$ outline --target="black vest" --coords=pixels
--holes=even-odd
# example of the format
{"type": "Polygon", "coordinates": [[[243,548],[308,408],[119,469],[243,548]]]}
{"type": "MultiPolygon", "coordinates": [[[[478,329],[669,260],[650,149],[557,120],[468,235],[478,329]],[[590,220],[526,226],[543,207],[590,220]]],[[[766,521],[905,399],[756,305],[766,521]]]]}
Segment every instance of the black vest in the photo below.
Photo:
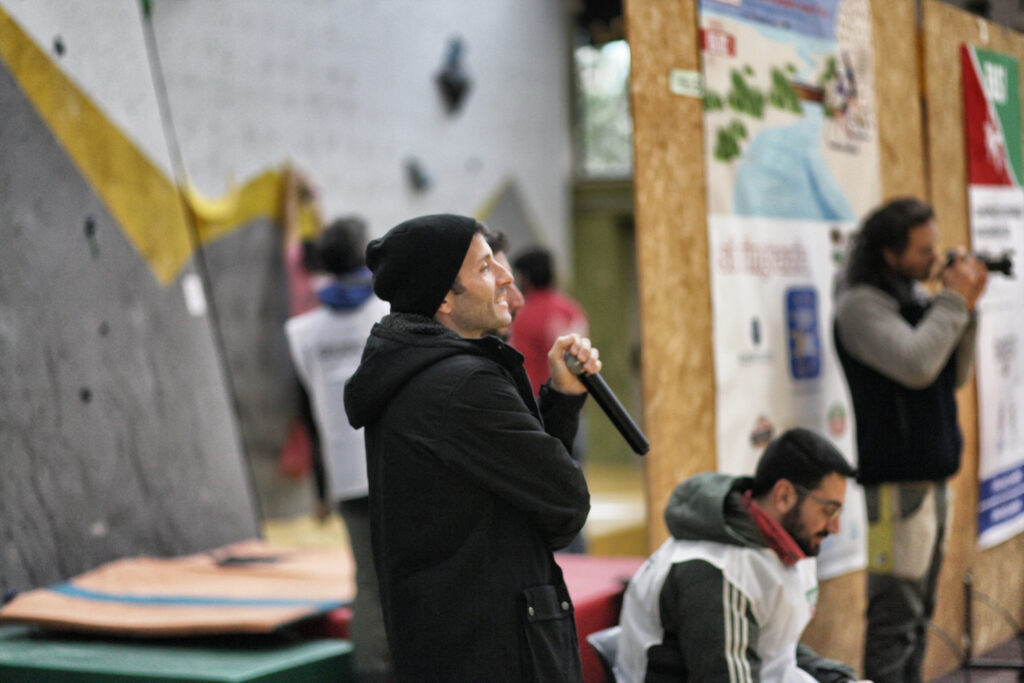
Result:
{"type": "MultiPolygon", "coordinates": [[[[851,393],[856,420],[858,455],[858,481],[863,484],[904,481],[933,481],[946,479],[959,469],[962,437],[958,424],[955,395],[956,353],[952,353],[936,380],[924,389],[910,389],[887,377],[852,357],[844,347],[835,326],[833,332],[836,347],[851,393]]],[[[913,302],[901,305],[900,315],[912,326],[916,326],[929,307],[913,302]]]]}

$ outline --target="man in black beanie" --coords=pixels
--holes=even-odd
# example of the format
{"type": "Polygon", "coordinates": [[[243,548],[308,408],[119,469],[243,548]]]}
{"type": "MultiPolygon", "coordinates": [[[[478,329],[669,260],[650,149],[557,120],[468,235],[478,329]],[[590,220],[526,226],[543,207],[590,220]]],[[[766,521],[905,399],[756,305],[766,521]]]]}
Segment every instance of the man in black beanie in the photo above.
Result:
{"type": "Polygon", "coordinates": [[[507,294],[512,274],[495,260],[484,236],[484,226],[472,218],[445,214],[407,220],[367,246],[375,294],[391,304],[391,313],[373,328],[359,368],[345,386],[345,406],[351,425],[365,428],[373,549],[395,675],[398,680],[465,681],[578,681],[581,671],[573,607],[552,551],[569,543],[582,527],[589,511],[589,493],[581,470],[569,455],[586,390],[564,363],[565,352],[573,354],[591,374],[601,369],[597,351],[587,339],[572,334],[557,339],[549,355],[551,378],[535,402],[520,353],[486,331],[509,326],[507,294]]]}

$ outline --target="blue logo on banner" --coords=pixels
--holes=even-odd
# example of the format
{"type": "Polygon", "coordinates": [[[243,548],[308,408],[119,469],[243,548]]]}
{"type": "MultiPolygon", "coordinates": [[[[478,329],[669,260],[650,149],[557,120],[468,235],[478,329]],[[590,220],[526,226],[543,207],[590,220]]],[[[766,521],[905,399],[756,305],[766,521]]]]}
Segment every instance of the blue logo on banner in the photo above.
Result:
{"type": "Polygon", "coordinates": [[[1019,465],[982,481],[979,488],[979,507],[978,530],[979,535],[989,530],[1019,518],[1024,514],[1024,465],[1019,465]]]}
{"type": "Polygon", "coordinates": [[[790,372],[793,378],[799,380],[812,379],[818,377],[821,371],[821,347],[818,329],[818,314],[817,291],[812,288],[793,288],[786,291],[786,307],[789,341],[790,372]]]}

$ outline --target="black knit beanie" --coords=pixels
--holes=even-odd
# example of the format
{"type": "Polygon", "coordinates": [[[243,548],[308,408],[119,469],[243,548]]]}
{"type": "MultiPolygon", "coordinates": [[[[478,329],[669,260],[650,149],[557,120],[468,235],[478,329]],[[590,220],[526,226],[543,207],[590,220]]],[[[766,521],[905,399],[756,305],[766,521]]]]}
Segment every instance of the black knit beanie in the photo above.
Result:
{"type": "Polygon", "coordinates": [[[383,236],[370,242],[366,251],[366,264],[373,273],[373,291],[382,299],[391,303],[391,312],[413,313],[432,318],[457,277],[479,223],[473,218],[449,214],[436,214],[410,219],[394,227],[383,236]]]}

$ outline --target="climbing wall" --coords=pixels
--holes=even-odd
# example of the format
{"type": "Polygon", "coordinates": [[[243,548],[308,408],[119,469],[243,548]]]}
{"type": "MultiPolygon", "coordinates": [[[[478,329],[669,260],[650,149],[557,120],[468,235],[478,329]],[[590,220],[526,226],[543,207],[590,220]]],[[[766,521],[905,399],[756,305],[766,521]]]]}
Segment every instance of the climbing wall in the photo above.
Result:
{"type": "Polygon", "coordinates": [[[289,164],[303,170],[318,189],[323,218],[351,212],[365,216],[374,235],[413,215],[446,211],[493,216],[499,227],[566,252],[569,205],[569,15],[563,5],[545,0],[502,0],[471,6],[459,0],[302,0],[284,3],[174,1],[0,0],[0,592],[54,581],[124,554],[187,552],[258,534],[259,518],[308,514],[313,506],[308,464],[282,457],[295,432],[295,380],[286,352],[282,325],[291,312],[287,255],[295,240],[280,221],[282,172],[289,164]],[[460,107],[448,108],[436,81],[457,45],[459,70],[470,85],[460,107]]]}
{"type": "MultiPolygon", "coordinates": [[[[198,551],[259,534],[252,495],[203,291],[190,254],[190,238],[180,200],[145,146],[112,123],[112,113],[98,106],[60,62],[82,59],[89,46],[61,28],[73,25],[74,17],[33,16],[35,30],[60,37],[61,50],[45,50],[0,6],[0,255],[0,531],[0,594],[54,582],[120,556],[146,553],[168,555],[198,551]]],[[[155,104],[139,102],[135,113],[156,112],[155,104]]],[[[146,64],[144,53],[120,56],[146,64]]]]}

